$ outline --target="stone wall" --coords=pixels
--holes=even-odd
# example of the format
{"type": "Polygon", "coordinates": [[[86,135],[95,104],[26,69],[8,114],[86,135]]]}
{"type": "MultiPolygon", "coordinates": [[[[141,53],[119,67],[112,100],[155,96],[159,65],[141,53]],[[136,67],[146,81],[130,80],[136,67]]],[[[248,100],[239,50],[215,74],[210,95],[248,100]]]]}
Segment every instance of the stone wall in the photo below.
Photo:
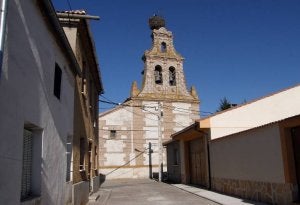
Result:
{"type": "Polygon", "coordinates": [[[216,178],[212,178],[212,190],[227,194],[237,196],[246,199],[274,204],[278,204],[282,205],[289,204],[295,200],[296,198],[298,187],[299,186],[287,183],[274,183],[257,181],[243,180],[232,179],[216,178]]]}

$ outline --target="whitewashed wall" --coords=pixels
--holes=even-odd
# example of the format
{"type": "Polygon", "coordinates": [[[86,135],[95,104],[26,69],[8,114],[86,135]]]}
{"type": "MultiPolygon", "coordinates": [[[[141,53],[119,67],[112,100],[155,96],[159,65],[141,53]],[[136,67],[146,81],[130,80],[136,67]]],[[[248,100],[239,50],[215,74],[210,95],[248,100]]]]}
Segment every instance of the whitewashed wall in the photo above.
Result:
{"type": "Polygon", "coordinates": [[[22,162],[23,132],[24,124],[33,124],[36,128],[40,129],[38,134],[41,141],[41,154],[40,158],[41,174],[40,184],[41,194],[41,204],[64,204],[66,194],[64,189],[66,182],[66,137],[73,134],[73,127],[74,77],[68,67],[70,63],[65,58],[63,52],[56,42],[57,42],[48,28],[41,13],[36,5],[36,1],[32,1],[10,0],[8,7],[9,9],[7,18],[8,22],[4,55],[3,68],[0,81],[0,91],[1,95],[0,100],[0,162],[2,166],[0,173],[0,204],[13,205],[20,204],[21,177],[22,171],[22,162]],[[62,72],[61,98],[59,101],[53,94],[55,61],[61,66],[62,72]]]}
{"type": "Polygon", "coordinates": [[[210,119],[211,135],[211,139],[216,139],[228,135],[242,131],[250,129],[287,118],[298,115],[300,114],[300,85],[294,87],[262,99],[253,102],[245,105],[216,115],[211,117],[210,119]]]}

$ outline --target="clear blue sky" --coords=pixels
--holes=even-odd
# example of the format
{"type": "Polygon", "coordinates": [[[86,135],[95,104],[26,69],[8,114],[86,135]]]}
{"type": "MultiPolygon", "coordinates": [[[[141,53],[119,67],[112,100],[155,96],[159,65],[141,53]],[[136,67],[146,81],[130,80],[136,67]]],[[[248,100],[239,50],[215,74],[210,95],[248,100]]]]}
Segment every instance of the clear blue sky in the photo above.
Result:
{"type": "MultiPolygon", "coordinates": [[[[175,49],[185,57],[184,70],[188,87],[195,85],[201,100],[200,109],[204,111],[214,112],[217,108],[221,98],[226,97],[230,102],[239,104],[245,100],[249,101],[300,83],[300,0],[126,0],[69,0],[72,9],[85,9],[89,14],[100,16],[101,21],[93,21],[91,25],[98,55],[105,92],[104,96],[115,102],[123,102],[129,95],[132,81],[137,80],[141,86],[143,63],[141,58],[145,50],[151,47],[151,31],[148,26],[148,18],[156,12],[165,17],[167,29],[173,32],[175,49]]],[[[67,0],[53,0],[54,5],[57,10],[69,10],[67,0]]],[[[100,104],[103,109],[111,105],[100,104]]]]}

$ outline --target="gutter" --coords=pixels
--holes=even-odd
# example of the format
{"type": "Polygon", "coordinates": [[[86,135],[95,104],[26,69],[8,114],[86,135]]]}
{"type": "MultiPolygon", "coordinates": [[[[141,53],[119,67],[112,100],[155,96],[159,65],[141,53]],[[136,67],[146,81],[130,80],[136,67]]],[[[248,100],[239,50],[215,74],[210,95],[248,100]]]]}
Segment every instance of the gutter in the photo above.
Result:
{"type": "Polygon", "coordinates": [[[100,20],[100,17],[99,16],[85,15],[79,14],[75,14],[63,13],[57,12],[57,16],[60,18],[76,19],[87,19],[100,20]]]}
{"type": "Polygon", "coordinates": [[[81,78],[81,70],[79,65],[67,38],[63,29],[61,26],[57,16],[54,8],[50,0],[40,0],[41,3],[46,11],[45,14],[50,20],[51,25],[52,25],[59,36],[59,40],[62,45],[66,50],[67,57],[71,60],[71,64],[70,67],[73,72],[76,76],[77,73],[81,78]]]}
{"type": "Polygon", "coordinates": [[[1,10],[1,14],[0,16],[1,20],[0,25],[0,78],[1,80],[1,75],[2,71],[4,50],[5,38],[6,24],[7,10],[8,0],[2,0],[1,10]]]}

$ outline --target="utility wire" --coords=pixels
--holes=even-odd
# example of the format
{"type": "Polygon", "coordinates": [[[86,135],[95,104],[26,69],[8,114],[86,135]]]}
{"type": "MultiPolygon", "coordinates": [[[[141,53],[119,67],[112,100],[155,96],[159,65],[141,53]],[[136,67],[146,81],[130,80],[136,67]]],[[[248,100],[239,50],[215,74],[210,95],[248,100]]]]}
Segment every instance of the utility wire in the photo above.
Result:
{"type": "Polygon", "coordinates": [[[105,175],[107,176],[111,174],[117,170],[125,166],[135,159],[139,157],[141,155],[145,153],[147,149],[148,149],[150,148],[146,148],[145,150],[141,152],[135,157],[131,159],[127,162],[124,164],[116,168],[110,172],[105,175]]]}
{"type": "MultiPolygon", "coordinates": [[[[117,103],[110,100],[104,96],[103,95],[99,95],[102,97],[107,100],[101,100],[99,99],[100,102],[116,105],[122,106],[133,107],[150,108],[156,108],[155,104],[142,105],[142,106],[127,105],[123,103],[117,103]],[[155,105],[153,106],[148,106],[150,105],[155,105]]],[[[188,109],[176,107],[175,106],[171,106],[163,105],[164,108],[175,110],[181,112],[187,111],[191,112],[198,113],[213,114],[213,112],[205,111],[201,111],[188,109]]],[[[184,112],[186,113],[188,112],[184,112]]]]}
{"type": "Polygon", "coordinates": [[[70,1],[68,0],[67,1],[70,11],[72,11],[72,7],[70,1]]]}

